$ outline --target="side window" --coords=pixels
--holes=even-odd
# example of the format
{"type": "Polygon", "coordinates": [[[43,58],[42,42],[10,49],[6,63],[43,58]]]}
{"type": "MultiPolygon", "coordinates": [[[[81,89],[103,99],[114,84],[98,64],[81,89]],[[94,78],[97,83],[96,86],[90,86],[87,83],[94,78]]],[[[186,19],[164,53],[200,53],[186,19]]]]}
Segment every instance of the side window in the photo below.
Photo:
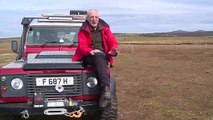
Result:
{"type": "Polygon", "coordinates": [[[29,33],[28,31],[27,42],[29,44],[33,44],[33,32],[31,30],[29,33]]]}

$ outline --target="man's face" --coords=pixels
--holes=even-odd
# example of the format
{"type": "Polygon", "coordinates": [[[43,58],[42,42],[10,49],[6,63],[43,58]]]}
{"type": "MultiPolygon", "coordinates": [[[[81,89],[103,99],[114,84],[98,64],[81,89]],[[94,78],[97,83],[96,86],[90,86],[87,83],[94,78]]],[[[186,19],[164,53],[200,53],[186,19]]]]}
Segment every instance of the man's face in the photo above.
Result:
{"type": "Polygon", "coordinates": [[[88,14],[87,19],[89,23],[93,28],[97,28],[97,26],[99,22],[99,13],[95,11],[91,11],[89,15],[88,14]]]}

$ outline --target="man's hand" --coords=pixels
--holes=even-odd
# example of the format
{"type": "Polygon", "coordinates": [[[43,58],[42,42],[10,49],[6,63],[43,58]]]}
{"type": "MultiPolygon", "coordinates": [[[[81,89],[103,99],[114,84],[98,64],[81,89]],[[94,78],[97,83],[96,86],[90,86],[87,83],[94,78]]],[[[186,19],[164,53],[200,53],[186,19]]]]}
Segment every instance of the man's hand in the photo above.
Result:
{"type": "Polygon", "coordinates": [[[103,52],[98,49],[93,49],[95,50],[91,50],[90,53],[91,55],[95,55],[95,53],[101,53],[103,52]]]}
{"type": "Polygon", "coordinates": [[[115,55],[116,57],[118,53],[120,53],[117,49],[113,48],[111,51],[110,50],[108,54],[115,57],[115,55]]]}

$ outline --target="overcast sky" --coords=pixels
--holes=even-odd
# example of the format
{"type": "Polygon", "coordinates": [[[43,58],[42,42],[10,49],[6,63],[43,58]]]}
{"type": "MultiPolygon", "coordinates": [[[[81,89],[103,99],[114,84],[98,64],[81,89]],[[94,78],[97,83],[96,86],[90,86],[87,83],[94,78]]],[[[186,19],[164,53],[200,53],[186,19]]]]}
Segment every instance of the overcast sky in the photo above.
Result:
{"type": "Polygon", "coordinates": [[[87,10],[93,8],[99,9],[102,18],[108,22],[111,28],[114,33],[142,33],[159,32],[163,32],[179,30],[193,31],[200,30],[204,30],[213,31],[213,0],[104,0],[106,1],[100,0],[56,0],[1,0],[0,3],[1,7],[0,8],[0,37],[7,37],[20,36],[22,28],[20,24],[21,20],[24,16],[39,16],[44,13],[63,13],[68,14],[70,9],[76,9],[87,10]]]}

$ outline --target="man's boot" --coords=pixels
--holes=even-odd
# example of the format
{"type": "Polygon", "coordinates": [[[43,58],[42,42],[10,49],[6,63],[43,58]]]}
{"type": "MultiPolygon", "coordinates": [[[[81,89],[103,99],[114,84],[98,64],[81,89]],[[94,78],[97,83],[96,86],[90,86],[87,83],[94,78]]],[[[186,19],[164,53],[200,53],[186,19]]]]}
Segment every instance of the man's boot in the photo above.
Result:
{"type": "Polygon", "coordinates": [[[110,104],[111,96],[110,87],[108,86],[104,86],[102,92],[101,96],[100,97],[99,103],[99,107],[105,107],[110,104]]]}

